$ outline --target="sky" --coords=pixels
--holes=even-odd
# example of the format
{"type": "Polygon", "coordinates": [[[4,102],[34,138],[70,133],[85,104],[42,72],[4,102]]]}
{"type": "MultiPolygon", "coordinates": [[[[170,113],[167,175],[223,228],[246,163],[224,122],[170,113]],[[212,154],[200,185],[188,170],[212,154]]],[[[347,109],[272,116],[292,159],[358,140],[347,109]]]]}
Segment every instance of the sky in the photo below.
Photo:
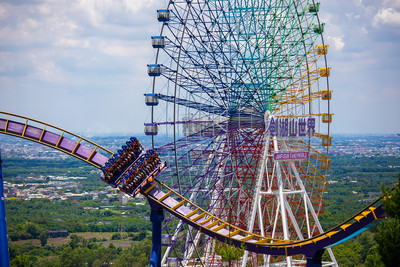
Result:
{"type": "MultiPolygon", "coordinates": [[[[93,135],[117,133],[124,134],[143,133],[143,123],[150,121],[149,108],[145,106],[143,93],[151,91],[151,80],[147,74],[147,64],[155,61],[155,51],[151,46],[151,36],[159,35],[160,25],[156,18],[156,10],[166,7],[168,0],[4,0],[0,4],[0,110],[31,117],[89,137],[93,135]]],[[[328,64],[331,68],[330,87],[333,91],[332,108],[333,116],[332,133],[346,133],[377,134],[400,133],[400,0],[321,0],[319,16],[325,24],[324,39],[329,45],[328,64]]]]}

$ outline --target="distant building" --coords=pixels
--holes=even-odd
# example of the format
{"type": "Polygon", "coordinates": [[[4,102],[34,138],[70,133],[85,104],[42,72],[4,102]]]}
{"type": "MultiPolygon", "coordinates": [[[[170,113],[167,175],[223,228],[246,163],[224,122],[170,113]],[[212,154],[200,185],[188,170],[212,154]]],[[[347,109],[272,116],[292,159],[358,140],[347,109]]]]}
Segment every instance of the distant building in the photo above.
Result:
{"type": "Polygon", "coordinates": [[[377,199],[371,198],[373,199],[362,199],[357,201],[364,203],[368,203],[373,201],[377,199]]]}
{"type": "Polygon", "coordinates": [[[99,209],[107,209],[114,208],[114,206],[99,206],[99,209]]]}
{"type": "Polygon", "coordinates": [[[63,230],[59,231],[50,231],[48,237],[51,238],[67,237],[69,236],[69,232],[66,230],[63,230]]]}
{"type": "Polygon", "coordinates": [[[121,197],[120,198],[119,201],[120,205],[124,205],[128,202],[129,198],[127,195],[123,194],[119,196],[121,197]]]}
{"type": "Polygon", "coordinates": [[[110,203],[110,201],[106,198],[105,198],[100,202],[103,204],[109,205],[110,203]]]}

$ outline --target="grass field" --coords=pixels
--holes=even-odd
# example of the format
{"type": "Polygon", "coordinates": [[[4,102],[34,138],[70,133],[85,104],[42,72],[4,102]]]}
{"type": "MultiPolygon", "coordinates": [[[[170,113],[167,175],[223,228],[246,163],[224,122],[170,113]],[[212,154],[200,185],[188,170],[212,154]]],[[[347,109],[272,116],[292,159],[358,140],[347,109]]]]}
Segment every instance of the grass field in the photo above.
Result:
{"type": "MultiPolygon", "coordinates": [[[[108,247],[111,242],[116,247],[120,247],[125,248],[130,247],[132,243],[136,244],[140,241],[134,241],[126,239],[118,240],[111,240],[111,238],[114,233],[110,232],[105,233],[89,232],[82,233],[70,233],[71,236],[73,234],[87,239],[95,238],[102,241],[95,242],[98,244],[103,243],[103,247],[108,247]]],[[[62,237],[58,238],[48,238],[47,244],[51,246],[59,246],[67,244],[71,241],[71,237],[62,237]]],[[[40,239],[28,239],[26,240],[10,241],[11,244],[22,244],[31,243],[36,246],[40,246],[40,239]]]]}

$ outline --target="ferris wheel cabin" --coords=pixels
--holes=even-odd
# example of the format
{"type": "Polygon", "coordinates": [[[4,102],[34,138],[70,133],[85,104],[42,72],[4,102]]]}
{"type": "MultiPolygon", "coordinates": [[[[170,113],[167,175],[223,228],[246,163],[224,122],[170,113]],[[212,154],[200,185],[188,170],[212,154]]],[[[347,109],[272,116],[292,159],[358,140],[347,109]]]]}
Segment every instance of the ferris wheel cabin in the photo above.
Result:
{"type": "Polygon", "coordinates": [[[155,48],[164,48],[165,46],[165,38],[162,36],[154,36],[150,37],[152,38],[152,47],[155,48]]]}
{"type": "Polygon", "coordinates": [[[330,75],[330,69],[332,68],[328,67],[329,68],[324,67],[320,67],[319,69],[318,67],[319,75],[322,77],[329,77],[330,75]]]}
{"type": "Polygon", "coordinates": [[[320,55],[326,55],[328,52],[328,45],[318,45],[317,48],[317,53],[320,55]]]}
{"type": "Polygon", "coordinates": [[[156,123],[145,123],[145,130],[144,128],[145,135],[152,136],[154,136],[158,134],[158,127],[156,123]]]}
{"type": "Polygon", "coordinates": [[[324,27],[325,23],[320,23],[318,24],[314,24],[313,29],[314,33],[321,34],[323,33],[324,29],[324,27]]]}
{"type": "Polygon", "coordinates": [[[332,96],[332,92],[330,89],[329,91],[327,90],[323,91],[322,92],[322,100],[331,100],[332,96]]]}
{"type": "Polygon", "coordinates": [[[161,10],[157,10],[157,17],[158,21],[162,22],[166,22],[170,20],[170,11],[167,9],[159,9],[161,10]]]}
{"type": "Polygon", "coordinates": [[[320,168],[323,169],[330,169],[331,161],[331,159],[325,159],[327,160],[322,160],[320,163],[320,168]]]}
{"type": "Polygon", "coordinates": [[[161,65],[159,64],[149,64],[147,65],[148,69],[148,75],[151,76],[160,76],[161,74],[161,65]]]}
{"type": "Polygon", "coordinates": [[[310,13],[317,13],[319,10],[320,3],[311,3],[313,4],[309,4],[308,9],[310,13]]]}
{"type": "Polygon", "coordinates": [[[332,136],[326,135],[322,135],[322,146],[331,146],[332,144],[332,136]]]}
{"type": "Polygon", "coordinates": [[[325,123],[331,123],[332,121],[332,115],[334,114],[329,113],[325,113],[323,114],[322,115],[322,122],[325,123]]]}
{"type": "Polygon", "coordinates": [[[157,106],[159,102],[159,99],[157,94],[153,93],[146,93],[145,96],[145,102],[147,106],[157,106]]]}

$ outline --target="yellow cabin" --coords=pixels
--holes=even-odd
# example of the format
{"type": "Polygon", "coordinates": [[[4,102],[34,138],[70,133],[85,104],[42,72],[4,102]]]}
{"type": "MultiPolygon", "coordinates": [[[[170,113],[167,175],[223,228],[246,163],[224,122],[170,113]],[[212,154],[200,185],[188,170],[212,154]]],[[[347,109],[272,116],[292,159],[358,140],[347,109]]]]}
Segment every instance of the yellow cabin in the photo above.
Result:
{"type": "Polygon", "coordinates": [[[322,160],[320,163],[320,168],[323,169],[330,169],[330,167],[331,159],[325,159],[327,160],[322,160]]]}
{"type": "Polygon", "coordinates": [[[323,135],[322,138],[322,146],[331,146],[332,144],[332,137],[327,135],[323,135]]]}
{"type": "Polygon", "coordinates": [[[319,55],[323,55],[328,53],[328,45],[318,45],[317,48],[317,52],[319,55]]]}
{"type": "Polygon", "coordinates": [[[318,68],[319,75],[322,77],[329,77],[330,75],[330,71],[331,67],[322,67],[318,68]]]}
{"type": "Polygon", "coordinates": [[[326,91],[322,91],[322,99],[325,100],[331,100],[332,96],[332,91],[324,90],[326,91]]]}
{"type": "Polygon", "coordinates": [[[328,191],[328,182],[319,182],[318,185],[318,191],[320,192],[324,192],[324,193],[328,191]]]}
{"type": "Polygon", "coordinates": [[[332,115],[334,114],[328,113],[330,114],[326,113],[324,114],[322,114],[322,122],[325,123],[331,123],[332,121],[332,115]]]}

